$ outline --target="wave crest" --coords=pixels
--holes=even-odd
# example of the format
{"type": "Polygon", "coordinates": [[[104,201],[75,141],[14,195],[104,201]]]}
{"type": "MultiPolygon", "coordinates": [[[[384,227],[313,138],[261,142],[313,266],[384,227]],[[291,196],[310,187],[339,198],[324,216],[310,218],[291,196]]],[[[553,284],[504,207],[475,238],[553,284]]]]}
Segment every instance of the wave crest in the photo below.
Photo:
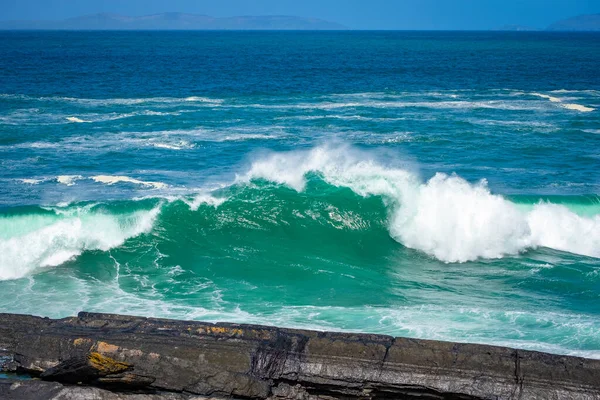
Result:
{"type": "Polygon", "coordinates": [[[347,187],[362,196],[378,195],[383,197],[390,215],[388,229],[391,237],[404,245],[424,252],[444,262],[464,262],[482,258],[498,258],[538,247],[546,247],[593,257],[600,257],[600,214],[589,217],[580,216],[563,205],[539,202],[530,210],[524,210],[505,198],[490,192],[485,181],[473,184],[457,176],[439,173],[426,182],[421,182],[414,173],[398,168],[386,168],[373,159],[365,159],[364,155],[345,147],[322,146],[311,150],[285,153],[275,153],[253,163],[248,173],[237,178],[242,181],[262,179],[286,185],[298,191],[304,190],[308,172],[319,173],[328,184],[347,187]]]}
{"type": "Polygon", "coordinates": [[[3,217],[1,227],[8,232],[0,232],[0,280],[21,278],[39,267],[57,266],[89,250],[107,251],[121,245],[128,239],[150,231],[159,212],[158,207],[148,211],[137,211],[129,214],[119,215],[90,211],[88,207],[82,207],[60,213],[11,216],[3,217]]]}

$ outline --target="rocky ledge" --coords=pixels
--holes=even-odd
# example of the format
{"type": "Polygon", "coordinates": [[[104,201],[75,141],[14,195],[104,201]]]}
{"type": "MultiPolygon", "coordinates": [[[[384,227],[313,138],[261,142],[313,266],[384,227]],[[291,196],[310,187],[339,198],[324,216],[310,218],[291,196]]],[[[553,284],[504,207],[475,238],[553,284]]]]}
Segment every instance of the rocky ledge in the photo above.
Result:
{"type": "Polygon", "coordinates": [[[0,371],[27,374],[35,379],[25,380],[0,379],[0,399],[200,399],[213,398],[317,400],[322,399],[600,399],[600,361],[492,346],[401,338],[380,335],[322,332],[240,324],[181,321],[82,312],[78,316],[56,320],[24,315],[0,314],[0,371]]]}

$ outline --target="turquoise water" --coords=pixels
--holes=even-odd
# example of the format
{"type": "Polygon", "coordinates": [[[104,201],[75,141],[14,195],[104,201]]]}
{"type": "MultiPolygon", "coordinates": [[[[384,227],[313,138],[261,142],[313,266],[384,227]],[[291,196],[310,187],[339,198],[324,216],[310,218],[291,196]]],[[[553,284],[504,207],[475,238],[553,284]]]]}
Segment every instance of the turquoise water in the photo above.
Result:
{"type": "Polygon", "coordinates": [[[600,38],[597,34],[354,32],[300,33],[184,32],[4,32],[0,34],[0,244],[0,311],[65,317],[81,310],[212,321],[229,321],[495,344],[600,358],[600,92],[600,38]]]}

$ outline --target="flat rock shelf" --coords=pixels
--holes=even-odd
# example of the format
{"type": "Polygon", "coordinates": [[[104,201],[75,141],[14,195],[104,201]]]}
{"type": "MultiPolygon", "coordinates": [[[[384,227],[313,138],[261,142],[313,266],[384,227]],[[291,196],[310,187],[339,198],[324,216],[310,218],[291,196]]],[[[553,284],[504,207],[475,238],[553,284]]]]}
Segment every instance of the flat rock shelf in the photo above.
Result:
{"type": "Polygon", "coordinates": [[[600,399],[600,360],[587,359],[493,346],[403,338],[368,334],[323,332],[241,324],[183,321],[81,312],[77,317],[50,319],[26,315],[0,314],[0,372],[9,373],[0,382],[0,399],[202,399],[209,398],[262,399],[465,399],[600,399]],[[89,371],[89,367],[104,362],[121,363],[131,376],[143,378],[143,386],[114,386],[115,383],[131,382],[131,378],[109,374],[122,371],[113,369],[81,382],[75,377],[65,378],[64,368],[89,371]],[[11,379],[12,373],[21,374],[19,379],[11,379]],[[23,373],[33,379],[22,379],[23,373]]]}

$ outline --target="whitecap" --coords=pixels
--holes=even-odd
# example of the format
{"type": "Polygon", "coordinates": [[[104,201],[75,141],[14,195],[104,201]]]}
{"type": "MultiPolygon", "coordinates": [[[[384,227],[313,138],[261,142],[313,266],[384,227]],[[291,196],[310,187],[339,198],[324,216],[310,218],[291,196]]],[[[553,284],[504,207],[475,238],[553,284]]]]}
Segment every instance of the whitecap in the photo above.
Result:
{"type": "Polygon", "coordinates": [[[595,108],[585,106],[577,104],[562,104],[562,108],[563,107],[570,110],[574,110],[582,112],[591,112],[595,110],[595,108]]]}
{"type": "Polygon", "coordinates": [[[198,193],[192,201],[185,199],[181,199],[189,206],[190,210],[195,211],[203,204],[211,206],[216,208],[228,200],[224,197],[216,197],[208,193],[198,193]]]}
{"type": "Polygon", "coordinates": [[[71,186],[75,185],[75,181],[78,180],[83,179],[83,176],[79,175],[60,175],[62,176],[57,176],[56,181],[67,186],[71,186]]]}
{"type": "Polygon", "coordinates": [[[579,111],[582,112],[590,112],[596,110],[593,108],[582,105],[570,103],[562,103],[563,100],[559,98],[552,96],[544,94],[536,93],[531,93],[532,95],[550,100],[552,102],[557,103],[561,103],[560,106],[566,109],[579,111]]]}
{"type": "Polygon", "coordinates": [[[184,98],[185,101],[190,102],[194,102],[211,103],[220,104],[224,101],[221,99],[216,99],[205,97],[193,96],[188,97],[184,98]]]}
{"type": "Polygon", "coordinates": [[[77,117],[75,117],[69,116],[71,117],[66,117],[66,120],[73,123],[83,123],[92,122],[90,121],[84,120],[77,117]]]}
{"type": "Polygon", "coordinates": [[[532,95],[550,100],[551,102],[560,103],[562,100],[559,98],[544,94],[536,93],[532,93],[532,95]]]}
{"type": "Polygon", "coordinates": [[[36,185],[44,181],[44,179],[38,179],[27,178],[23,179],[19,179],[22,183],[32,185],[36,185]]]}
{"type": "Polygon", "coordinates": [[[109,185],[113,185],[119,183],[130,183],[144,186],[149,187],[156,189],[162,189],[168,187],[168,185],[161,182],[157,182],[143,181],[125,176],[99,175],[91,177],[94,182],[103,183],[109,185]]]}
{"type": "Polygon", "coordinates": [[[179,141],[181,142],[171,143],[153,142],[151,143],[153,147],[172,150],[175,150],[190,149],[194,147],[194,144],[190,144],[189,142],[185,141],[179,141]]]}

